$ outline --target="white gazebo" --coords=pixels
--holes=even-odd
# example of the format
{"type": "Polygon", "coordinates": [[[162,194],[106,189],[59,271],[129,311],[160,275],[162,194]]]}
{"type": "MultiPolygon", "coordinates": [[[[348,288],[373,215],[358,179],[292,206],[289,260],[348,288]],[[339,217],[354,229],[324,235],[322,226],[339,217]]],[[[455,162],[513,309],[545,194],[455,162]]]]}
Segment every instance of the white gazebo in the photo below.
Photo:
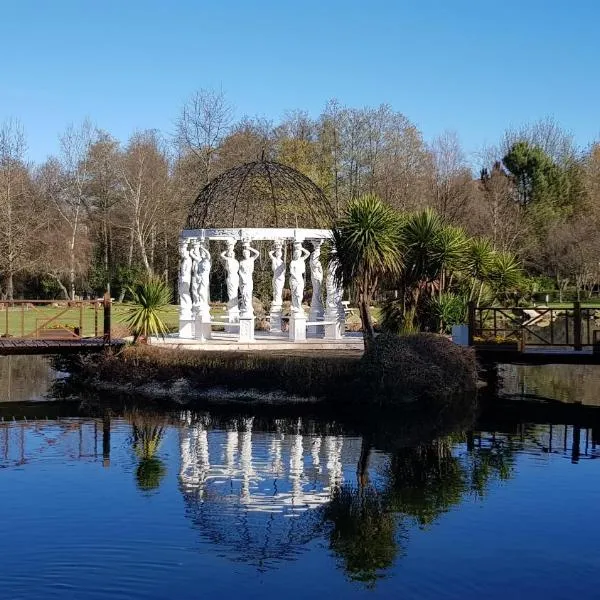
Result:
{"type": "Polygon", "coordinates": [[[323,192],[308,178],[292,168],[276,163],[262,160],[244,164],[219,176],[202,190],[193,205],[179,242],[180,266],[178,287],[180,304],[179,337],[201,343],[213,339],[213,326],[225,327],[225,331],[238,342],[253,342],[255,338],[255,317],[253,305],[254,264],[259,254],[255,243],[270,242],[269,255],[272,273],[272,290],[268,320],[271,335],[280,339],[285,336],[285,323],[287,319],[287,336],[291,342],[305,342],[308,337],[341,340],[344,334],[345,313],[342,301],[343,292],[337,284],[332,263],[322,267],[321,246],[331,239],[331,230],[322,226],[331,224],[333,212],[323,192]],[[225,318],[217,319],[211,314],[210,297],[210,275],[214,260],[223,261],[227,292],[227,309],[225,318]],[[302,304],[307,276],[311,278],[312,296],[308,314],[302,304]],[[283,314],[283,293],[287,283],[291,302],[289,315],[283,314]]]}

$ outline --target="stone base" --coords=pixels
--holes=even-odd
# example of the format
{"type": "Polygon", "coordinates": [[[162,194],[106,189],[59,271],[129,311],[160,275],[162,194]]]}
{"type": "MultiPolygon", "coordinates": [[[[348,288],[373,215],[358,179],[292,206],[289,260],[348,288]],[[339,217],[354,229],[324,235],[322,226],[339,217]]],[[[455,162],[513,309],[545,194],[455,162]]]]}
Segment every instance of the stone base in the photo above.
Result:
{"type": "Polygon", "coordinates": [[[340,322],[339,315],[337,310],[333,310],[331,311],[327,311],[324,318],[327,323],[324,327],[324,337],[327,339],[342,339],[344,332],[344,323],[340,322]]]}
{"type": "Polygon", "coordinates": [[[239,342],[247,342],[254,341],[254,318],[245,316],[239,318],[239,342]]]}
{"type": "Polygon", "coordinates": [[[194,339],[194,319],[190,318],[186,319],[180,318],[179,323],[179,337],[187,339],[194,339]]]}
{"type": "Polygon", "coordinates": [[[212,337],[212,330],[210,320],[210,315],[200,315],[196,317],[194,324],[194,339],[201,341],[210,340],[212,337]]]}
{"type": "MultiPolygon", "coordinates": [[[[227,319],[228,323],[239,323],[239,310],[236,304],[236,306],[228,308],[227,315],[227,319]]],[[[232,327],[225,325],[225,332],[230,333],[238,333],[238,326],[232,327]]]]}
{"type": "Polygon", "coordinates": [[[282,332],[282,311],[272,311],[270,314],[270,323],[269,330],[272,332],[282,332]]]}
{"type": "Polygon", "coordinates": [[[306,332],[307,328],[306,324],[307,320],[306,315],[292,315],[289,322],[289,340],[296,342],[306,341],[306,332]]]}
{"type": "MultiPolygon", "coordinates": [[[[307,335],[314,337],[319,337],[323,336],[324,332],[324,327],[320,325],[309,325],[307,329],[307,335]]],[[[322,311],[310,311],[309,317],[309,321],[313,322],[316,321],[323,321],[324,316],[322,311]]]]}

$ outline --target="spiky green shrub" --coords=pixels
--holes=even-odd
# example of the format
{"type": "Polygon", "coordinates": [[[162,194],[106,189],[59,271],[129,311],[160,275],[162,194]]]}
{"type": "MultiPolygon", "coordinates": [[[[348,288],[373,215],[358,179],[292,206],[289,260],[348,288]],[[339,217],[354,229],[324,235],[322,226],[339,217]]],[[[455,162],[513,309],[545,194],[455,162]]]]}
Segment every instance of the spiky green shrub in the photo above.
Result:
{"type": "Polygon", "coordinates": [[[453,325],[465,323],[467,318],[467,299],[461,295],[451,292],[443,292],[438,296],[433,296],[429,302],[429,314],[432,322],[430,328],[441,333],[449,333],[453,325]]]}
{"type": "Polygon", "coordinates": [[[348,288],[352,286],[356,292],[366,345],[374,338],[374,331],[369,309],[374,294],[383,277],[399,273],[402,266],[402,257],[399,216],[392,208],[384,203],[376,195],[365,195],[350,201],[344,214],[333,229],[333,243],[331,259],[335,261],[338,279],[348,288]]]}
{"type": "Polygon", "coordinates": [[[163,279],[156,277],[150,277],[128,288],[133,300],[133,305],[125,312],[124,320],[133,334],[135,344],[139,339],[146,340],[152,336],[164,337],[168,330],[163,318],[163,314],[171,302],[172,295],[169,286],[163,279]]]}

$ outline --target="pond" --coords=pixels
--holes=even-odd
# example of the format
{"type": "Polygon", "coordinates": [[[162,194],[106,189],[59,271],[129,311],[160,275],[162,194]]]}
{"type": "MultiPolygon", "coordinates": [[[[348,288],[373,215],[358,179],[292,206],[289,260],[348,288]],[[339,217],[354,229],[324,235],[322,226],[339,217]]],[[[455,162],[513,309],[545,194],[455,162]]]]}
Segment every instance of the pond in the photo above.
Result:
{"type": "Polygon", "coordinates": [[[258,598],[303,598],[325,593],[341,598],[504,598],[508,596],[539,598],[593,597],[598,589],[600,523],[595,517],[600,495],[600,414],[597,409],[573,404],[576,393],[586,398],[585,377],[564,379],[557,388],[546,381],[554,371],[526,373],[510,367],[503,372],[502,386],[511,400],[487,398],[476,413],[465,406],[437,421],[356,418],[291,409],[217,410],[156,412],[115,399],[107,411],[87,396],[55,402],[57,375],[46,358],[28,357],[30,373],[13,357],[10,368],[4,358],[0,411],[0,512],[4,516],[0,541],[0,597],[13,599],[96,598],[106,599],[231,597],[258,598]],[[550,405],[525,403],[517,393],[526,386],[525,399],[538,394],[564,402],[550,405]]]}

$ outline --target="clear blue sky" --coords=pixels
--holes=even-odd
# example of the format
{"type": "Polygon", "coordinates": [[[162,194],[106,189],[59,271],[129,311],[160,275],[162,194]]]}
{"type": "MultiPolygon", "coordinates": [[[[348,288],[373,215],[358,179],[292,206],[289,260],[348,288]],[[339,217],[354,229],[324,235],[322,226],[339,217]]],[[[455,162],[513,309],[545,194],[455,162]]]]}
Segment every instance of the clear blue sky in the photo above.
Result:
{"type": "Polygon", "coordinates": [[[506,127],[553,115],[583,146],[600,135],[599,23],[600,3],[595,0],[508,0],[495,2],[450,0],[306,0],[302,2],[259,0],[165,1],[109,0],[5,0],[1,4],[0,121],[13,116],[21,120],[27,132],[30,158],[39,162],[58,148],[57,137],[67,124],[88,118],[123,141],[136,129],[157,128],[169,134],[183,101],[197,88],[222,88],[236,108],[236,116],[255,115],[278,119],[286,110],[300,108],[316,116],[331,97],[351,106],[376,105],[386,101],[414,122],[428,140],[445,129],[456,130],[468,152],[476,152],[482,145],[496,142],[506,127]]]}

